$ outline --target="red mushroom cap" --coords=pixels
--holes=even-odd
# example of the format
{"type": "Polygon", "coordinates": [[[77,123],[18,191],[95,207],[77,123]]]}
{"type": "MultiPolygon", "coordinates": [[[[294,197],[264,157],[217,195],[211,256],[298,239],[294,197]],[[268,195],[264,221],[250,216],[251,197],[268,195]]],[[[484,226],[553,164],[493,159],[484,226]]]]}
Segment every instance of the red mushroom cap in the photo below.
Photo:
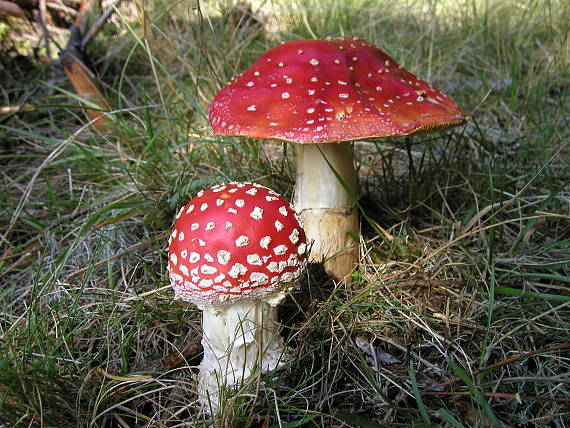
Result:
{"type": "Polygon", "coordinates": [[[169,241],[169,277],[177,298],[198,304],[211,306],[247,298],[262,298],[282,289],[299,277],[306,264],[306,239],[305,234],[290,204],[275,192],[258,184],[244,183],[229,183],[215,186],[200,193],[179,211],[169,241]]]}
{"type": "Polygon", "coordinates": [[[218,135],[248,136],[258,138],[274,138],[300,143],[320,143],[346,141],[365,138],[403,136],[439,130],[461,124],[467,117],[455,102],[430,85],[399,66],[392,58],[367,41],[351,38],[326,40],[300,40],[288,42],[266,52],[249,68],[219,92],[211,104],[209,117],[214,133],[218,135]]]}

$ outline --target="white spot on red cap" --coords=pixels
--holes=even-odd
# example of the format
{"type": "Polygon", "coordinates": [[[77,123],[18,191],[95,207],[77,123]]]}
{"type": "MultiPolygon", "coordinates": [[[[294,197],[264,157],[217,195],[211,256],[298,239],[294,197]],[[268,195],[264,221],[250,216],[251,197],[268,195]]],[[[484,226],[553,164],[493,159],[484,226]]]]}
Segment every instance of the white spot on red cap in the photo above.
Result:
{"type": "Polygon", "coordinates": [[[287,99],[290,98],[290,94],[288,92],[284,92],[281,94],[281,98],[283,99],[287,99]]]}
{"type": "Polygon", "coordinates": [[[216,267],[204,264],[200,268],[200,272],[203,274],[208,274],[208,275],[217,273],[217,271],[218,271],[216,267]]]}
{"type": "Polygon", "coordinates": [[[258,191],[256,188],[251,188],[246,191],[247,194],[252,195],[256,195],[258,191]]]}
{"type": "Polygon", "coordinates": [[[283,216],[287,216],[288,214],[287,207],[285,206],[281,206],[280,208],[279,206],[279,211],[283,216]]]}
{"type": "Polygon", "coordinates": [[[298,247],[297,249],[297,253],[300,255],[301,255],[305,254],[306,250],[306,245],[305,243],[301,243],[298,247]]]}
{"type": "Polygon", "coordinates": [[[282,230],[284,226],[283,225],[280,221],[276,220],[274,224],[275,227],[277,231],[281,231],[282,230]]]}
{"type": "Polygon", "coordinates": [[[240,235],[235,241],[235,245],[238,247],[242,247],[248,245],[249,241],[249,239],[247,236],[243,235],[240,235]]]}
{"type": "Polygon", "coordinates": [[[250,217],[257,220],[262,219],[263,215],[263,209],[259,207],[256,206],[252,211],[250,214],[250,217]]]}
{"type": "Polygon", "coordinates": [[[187,278],[189,275],[189,271],[188,267],[182,264],[179,265],[179,269],[187,278]]]}
{"type": "Polygon", "coordinates": [[[296,244],[299,240],[299,230],[295,228],[293,230],[289,236],[289,238],[292,244],[296,244]]]}
{"type": "Polygon", "coordinates": [[[189,261],[191,263],[197,263],[200,259],[200,254],[199,254],[195,252],[191,252],[190,254],[189,261]]]}
{"type": "Polygon", "coordinates": [[[205,228],[206,232],[207,231],[215,229],[215,222],[208,222],[205,228]]]}
{"type": "Polygon", "coordinates": [[[247,107],[246,110],[249,111],[256,111],[256,107],[255,105],[251,105],[247,107]]]}
{"type": "Polygon", "coordinates": [[[171,261],[173,265],[177,265],[178,261],[176,254],[172,253],[170,256],[170,261],[171,261]]]}
{"type": "Polygon", "coordinates": [[[258,285],[263,285],[267,283],[269,278],[266,274],[259,272],[252,272],[250,276],[250,280],[258,285]]]}
{"type": "Polygon", "coordinates": [[[260,246],[265,249],[268,249],[269,243],[271,242],[272,238],[269,236],[264,236],[260,241],[260,246]]]}
{"type": "Polygon", "coordinates": [[[312,58],[310,61],[310,64],[314,66],[316,66],[320,64],[320,63],[316,58],[312,58]]]}
{"type": "Polygon", "coordinates": [[[191,226],[191,230],[194,231],[198,229],[199,227],[199,223],[192,223],[191,226]]]}
{"type": "Polygon", "coordinates": [[[214,260],[212,256],[208,253],[207,253],[205,254],[204,255],[204,259],[209,262],[211,263],[215,261],[214,260]]]}
{"type": "Polygon", "coordinates": [[[201,212],[202,211],[204,211],[208,208],[208,204],[206,203],[202,203],[200,207],[201,212]]]}
{"type": "Polygon", "coordinates": [[[181,231],[178,236],[179,241],[183,241],[185,239],[185,235],[184,232],[181,231]]]}
{"type": "Polygon", "coordinates": [[[262,261],[259,255],[257,254],[248,254],[246,258],[248,264],[261,266],[262,265],[262,261]]]}
{"type": "Polygon", "coordinates": [[[287,246],[283,245],[279,245],[273,249],[273,252],[277,255],[282,255],[286,253],[287,251],[287,246]]]}
{"type": "Polygon", "coordinates": [[[213,285],[213,281],[208,279],[202,279],[198,284],[199,287],[202,288],[209,288],[213,285]]]}
{"type": "Polygon", "coordinates": [[[235,201],[235,205],[240,208],[244,207],[245,205],[245,201],[242,199],[238,199],[235,201]]]}
{"type": "Polygon", "coordinates": [[[219,250],[217,253],[217,257],[218,263],[224,265],[228,264],[231,258],[231,254],[229,251],[225,250],[219,250]]]}
{"type": "Polygon", "coordinates": [[[192,204],[187,208],[186,213],[187,214],[188,214],[192,212],[194,208],[194,205],[192,204]]]}
{"type": "Polygon", "coordinates": [[[232,223],[228,221],[228,222],[225,223],[225,229],[228,229],[232,227],[232,223]]]}
{"type": "Polygon", "coordinates": [[[232,267],[228,273],[228,275],[235,279],[239,277],[238,276],[246,274],[248,270],[245,266],[239,263],[235,263],[232,267]]]}

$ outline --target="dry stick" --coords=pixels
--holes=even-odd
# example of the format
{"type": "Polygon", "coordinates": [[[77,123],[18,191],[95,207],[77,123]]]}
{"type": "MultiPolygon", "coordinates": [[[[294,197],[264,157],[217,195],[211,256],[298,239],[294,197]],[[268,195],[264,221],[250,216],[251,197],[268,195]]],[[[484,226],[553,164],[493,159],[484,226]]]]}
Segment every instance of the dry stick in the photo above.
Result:
{"type": "Polygon", "coordinates": [[[92,41],[101,30],[116,8],[122,0],[116,0],[106,8],[99,17],[95,23],[91,27],[83,37],[80,42],[79,45],[80,50],[84,51],[89,43],[92,41]]]}
{"type": "MultiPolygon", "coordinates": [[[[469,374],[471,377],[505,365],[524,358],[543,353],[552,351],[568,349],[570,348],[570,343],[566,344],[563,344],[521,354],[508,358],[483,368],[472,371],[469,374]]],[[[444,382],[437,385],[431,388],[438,388],[446,386],[456,382],[461,381],[461,377],[456,377],[444,382]]]]}

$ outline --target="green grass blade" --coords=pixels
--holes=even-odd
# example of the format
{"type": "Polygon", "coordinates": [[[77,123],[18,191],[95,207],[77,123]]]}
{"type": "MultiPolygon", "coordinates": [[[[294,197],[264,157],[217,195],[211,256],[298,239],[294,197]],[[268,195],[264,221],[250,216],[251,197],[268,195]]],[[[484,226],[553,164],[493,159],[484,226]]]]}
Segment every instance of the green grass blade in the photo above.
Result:
{"type": "Polygon", "coordinates": [[[430,419],[425,405],[423,402],[419,388],[417,382],[413,363],[410,359],[408,367],[408,372],[411,382],[413,391],[418,407],[422,419],[426,424],[430,424],[430,419]]]}
{"type": "Polygon", "coordinates": [[[507,287],[495,287],[495,293],[501,295],[521,297],[530,298],[534,298],[546,300],[559,301],[566,302],[570,301],[570,296],[562,295],[558,295],[546,293],[542,293],[534,292],[507,287]]]}

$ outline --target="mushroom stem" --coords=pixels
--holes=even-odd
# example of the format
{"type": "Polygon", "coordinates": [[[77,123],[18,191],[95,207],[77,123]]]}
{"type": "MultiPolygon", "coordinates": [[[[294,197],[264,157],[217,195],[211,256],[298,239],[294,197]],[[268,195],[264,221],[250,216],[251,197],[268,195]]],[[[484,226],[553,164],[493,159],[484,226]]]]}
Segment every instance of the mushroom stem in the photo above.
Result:
{"type": "Polygon", "coordinates": [[[214,307],[203,308],[203,339],[204,357],[199,367],[198,384],[199,401],[207,407],[211,407],[216,414],[219,404],[220,388],[236,386],[245,381],[260,370],[264,373],[279,367],[285,361],[283,338],[278,334],[279,326],[277,319],[277,305],[284,296],[282,292],[271,300],[246,300],[214,307]]]}
{"type": "Polygon", "coordinates": [[[357,247],[349,232],[359,235],[358,217],[355,202],[358,192],[358,181],[353,162],[353,144],[347,142],[321,144],[296,144],[296,161],[297,173],[294,200],[294,207],[303,220],[308,244],[312,243],[310,257],[313,262],[324,262],[325,270],[336,279],[343,279],[352,271],[357,261],[357,247]]]}

